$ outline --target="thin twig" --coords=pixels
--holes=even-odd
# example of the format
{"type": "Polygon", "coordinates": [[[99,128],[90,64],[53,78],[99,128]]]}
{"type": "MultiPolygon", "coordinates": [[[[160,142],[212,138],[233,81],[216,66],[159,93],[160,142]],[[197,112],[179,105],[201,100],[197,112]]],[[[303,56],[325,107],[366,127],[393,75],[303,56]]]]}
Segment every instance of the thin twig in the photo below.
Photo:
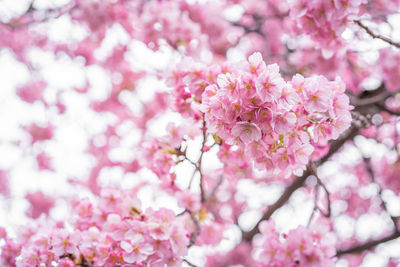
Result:
{"type": "Polygon", "coordinates": [[[218,182],[216,184],[213,188],[206,200],[207,201],[211,199],[215,194],[218,188],[222,183],[223,179],[222,175],[220,176],[219,177],[218,182]]]}
{"type": "Polygon", "coordinates": [[[318,188],[319,186],[317,182],[315,185],[314,203],[313,208],[307,223],[307,227],[309,226],[315,214],[316,209],[317,211],[317,206],[318,192],[318,188]]]}
{"type": "Polygon", "coordinates": [[[238,27],[242,28],[246,33],[256,33],[260,35],[261,36],[265,37],[265,34],[258,28],[257,27],[253,28],[250,27],[242,24],[238,22],[232,22],[232,25],[238,27]]]}
{"type": "Polygon", "coordinates": [[[315,177],[317,182],[315,186],[314,205],[313,210],[310,217],[308,222],[307,225],[308,226],[310,225],[311,221],[315,214],[315,211],[318,210],[325,217],[330,217],[331,215],[331,207],[330,194],[325,185],[321,180],[317,174],[317,170],[315,165],[312,161],[310,164],[310,168],[311,172],[315,177]],[[321,186],[324,190],[326,194],[327,202],[327,212],[323,211],[319,206],[318,208],[318,202],[317,204],[319,189],[321,186]]]}
{"type": "Polygon", "coordinates": [[[78,5],[74,3],[69,3],[61,7],[57,8],[49,9],[45,10],[45,15],[41,18],[37,19],[32,14],[32,13],[36,12],[40,12],[34,8],[34,1],[32,1],[26,12],[18,18],[17,17],[14,21],[18,22],[18,19],[22,18],[24,16],[30,16],[32,15],[32,19],[29,20],[22,23],[1,23],[4,25],[12,29],[16,29],[28,26],[33,24],[45,22],[51,19],[56,19],[69,12],[76,8],[77,8],[78,5]]]}
{"type": "Polygon", "coordinates": [[[355,20],[354,22],[362,28],[372,37],[376,39],[379,39],[385,42],[398,48],[400,48],[400,43],[397,43],[392,40],[389,38],[375,33],[365,25],[359,20],[355,20]]]}
{"type": "Polygon", "coordinates": [[[201,231],[200,223],[199,222],[192,212],[190,210],[186,210],[189,214],[195,226],[195,230],[190,236],[190,242],[188,246],[188,248],[189,248],[194,245],[196,240],[197,236],[199,236],[201,231]]]}
{"type": "Polygon", "coordinates": [[[321,187],[323,188],[326,194],[327,200],[327,212],[325,212],[318,207],[318,205],[316,205],[317,209],[321,212],[322,215],[326,217],[330,217],[331,213],[331,207],[330,196],[329,192],[326,187],[324,183],[322,182],[317,173],[317,167],[316,167],[314,162],[311,162],[310,165],[310,170],[311,172],[315,177],[316,178],[318,187],[317,188],[316,195],[318,195],[318,188],[321,187]]]}
{"type": "Polygon", "coordinates": [[[382,189],[380,185],[376,182],[374,173],[371,167],[370,160],[370,159],[363,157],[364,162],[367,170],[370,175],[371,181],[377,185],[378,187],[378,195],[381,202],[382,206],[385,211],[389,216],[394,226],[394,228],[395,232],[399,232],[399,230],[397,226],[397,218],[391,215],[391,214],[388,210],[386,202],[383,200],[382,193],[382,189]]]}
{"type": "Polygon", "coordinates": [[[330,217],[331,215],[331,207],[330,194],[325,185],[326,184],[323,184],[319,177],[317,177],[317,181],[319,186],[323,188],[325,192],[327,200],[327,212],[325,212],[319,208],[318,209],[324,217],[330,217]]]}
{"type": "Polygon", "coordinates": [[[186,259],[183,259],[183,261],[187,264],[192,267],[196,267],[198,266],[192,263],[186,259]]]}

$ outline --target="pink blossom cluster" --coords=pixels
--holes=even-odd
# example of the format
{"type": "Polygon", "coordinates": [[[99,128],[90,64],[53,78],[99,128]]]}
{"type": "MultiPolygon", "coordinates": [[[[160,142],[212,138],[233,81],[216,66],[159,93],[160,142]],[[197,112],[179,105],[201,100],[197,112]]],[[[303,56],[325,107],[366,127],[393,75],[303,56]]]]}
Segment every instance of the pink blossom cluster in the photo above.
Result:
{"type": "Polygon", "coordinates": [[[346,28],[348,24],[354,20],[359,18],[362,3],[363,4],[367,2],[364,0],[337,0],[333,1],[317,0],[313,1],[303,0],[295,0],[289,1],[290,5],[290,16],[297,24],[296,34],[304,33],[308,35],[323,48],[328,49],[336,49],[342,47],[344,42],[341,35],[346,28]]]}
{"type": "Polygon", "coordinates": [[[201,30],[207,37],[207,42],[211,51],[212,51],[217,55],[224,56],[226,52],[232,45],[238,41],[238,37],[242,35],[243,31],[240,29],[235,27],[228,21],[223,16],[227,4],[207,3],[199,3],[189,4],[183,0],[181,7],[182,11],[187,11],[191,20],[200,25],[201,30]]]}
{"type": "Polygon", "coordinates": [[[124,1],[119,0],[115,1],[109,0],[105,0],[100,3],[99,2],[83,0],[74,0],[70,13],[73,20],[86,24],[89,29],[99,35],[102,40],[105,36],[108,27],[115,23],[118,23],[130,34],[134,33],[132,22],[132,20],[136,19],[135,14],[136,16],[135,8],[137,8],[137,3],[130,3],[128,4],[124,1]]]}
{"type": "Polygon", "coordinates": [[[334,256],[335,256],[336,251],[331,240],[318,231],[314,231],[306,227],[300,226],[295,229],[291,230],[286,234],[281,235],[277,232],[273,221],[264,221],[259,226],[260,232],[262,236],[259,239],[255,240],[254,249],[257,266],[303,266],[318,267],[322,266],[326,267],[333,266],[336,260],[334,256]]]}
{"type": "Polygon", "coordinates": [[[214,267],[221,266],[226,266],[239,265],[248,267],[252,267],[257,266],[255,260],[250,256],[252,251],[252,247],[250,243],[243,242],[238,245],[232,250],[227,253],[219,253],[208,255],[207,260],[206,266],[210,266],[214,267]]]}
{"type": "Polygon", "coordinates": [[[380,71],[382,78],[383,82],[384,82],[387,89],[392,92],[400,91],[400,87],[399,83],[400,77],[400,52],[391,48],[387,48],[380,50],[379,65],[381,69],[380,71]]]}
{"type": "Polygon", "coordinates": [[[43,95],[47,85],[46,82],[38,80],[39,81],[32,81],[29,83],[22,86],[17,89],[17,94],[22,100],[31,104],[38,100],[44,102],[43,95]]]}
{"type": "Polygon", "coordinates": [[[46,141],[46,140],[50,140],[53,138],[54,132],[54,126],[50,124],[49,124],[42,126],[35,123],[33,123],[24,129],[30,134],[31,138],[31,143],[34,144],[37,142],[46,141]]]}
{"type": "Polygon", "coordinates": [[[248,61],[242,62],[238,68],[213,74],[217,81],[207,86],[202,94],[200,109],[205,115],[208,131],[215,133],[229,144],[234,144],[244,148],[246,155],[255,160],[257,168],[289,175],[293,173],[300,175],[305,168],[313,151],[313,144],[325,144],[328,140],[338,138],[340,134],[350,126],[351,120],[349,101],[348,97],[344,94],[344,85],[339,78],[331,82],[322,76],[316,76],[305,78],[298,74],[293,77],[291,81],[287,82],[280,76],[278,64],[266,65],[260,53],[256,53],[249,57],[248,61]]]}
{"type": "Polygon", "coordinates": [[[172,107],[174,111],[178,112],[185,117],[193,117],[196,119],[201,119],[201,113],[192,106],[201,102],[201,97],[204,90],[207,86],[216,81],[216,76],[221,71],[219,66],[215,64],[215,71],[213,71],[213,67],[207,68],[207,65],[203,63],[195,61],[191,58],[185,58],[177,64],[172,71],[172,73],[168,76],[166,81],[167,85],[173,87],[173,89],[171,93],[173,97],[173,103],[172,107]]]}
{"type": "Polygon", "coordinates": [[[333,79],[337,76],[341,77],[346,84],[346,90],[348,90],[355,94],[360,93],[363,89],[363,82],[374,73],[380,71],[375,67],[367,64],[359,54],[351,51],[339,51],[327,59],[320,50],[315,50],[315,43],[309,40],[301,44],[302,48],[297,49],[289,55],[289,62],[297,68],[304,75],[310,75],[314,74],[323,75],[329,79],[333,79]],[[331,72],[333,67],[336,72],[331,72]]]}
{"type": "Polygon", "coordinates": [[[384,21],[386,16],[390,15],[390,14],[398,12],[398,11],[400,7],[400,1],[398,0],[377,0],[375,1],[368,1],[368,4],[363,7],[367,9],[367,10],[375,20],[382,21],[384,21]]]}
{"type": "Polygon", "coordinates": [[[37,191],[35,192],[29,193],[24,197],[29,201],[30,205],[30,208],[26,211],[26,215],[34,219],[38,218],[41,214],[49,214],[50,209],[55,206],[55,201],[53,197],[46,195],[42,192],[41,191],[37,191]]]}
{"type": "Polygon", "coordinates": [[[400,194],[400,181],[399,177],[400,167],[400,158],[398,155],[395,159],[384,156],[377,161],[372,162],[374,172],[376,173],[376,182],[384,189],[388,189],[392,190],[396,194],[400,194]]]}
{"type": "Polygon", "coordinates": [[[167,184],[173,185],[175,178],[172,169],[177,163],[182,162],[178,158],[185,155],[185,153],[181,151],[181,147],[187,140],[194,139],[199,133],[199,127],[192,121],[188,120],[187,124],[177,125],[173,123],[169,123],[167,126],[167,132],[168,134],[161,138],[150,138],[144,141],[142,145],[140,163],[151,170],[164,182],[167,184]]]}
{"type": "Polygon", "coordinates": [[[198,49],[204,42],[205,35],[203,35],[199,24],[193,22],[189,17],[187,12],[182,12],[180,9],[180,1],[148,1],[144,6],[143,11],[140,16],[141,29],[138,33],[140,39],[147,44],[149,48],[158,49],[160,45],[160,40],[164,40],[169,45],[175,49],[182,48],[186,51],[190,52],[198,49]]]}
{"type": "Polygon", "coordinates": [[[182,256],[186,255],[189,241],[189,233],[185,226],[183,217],[176,217],[173,211],[163,208],[156,210],[149,208],[142,212],[140,202],[132,192],[108,188],[103,190],[97,201],[97,205],[88,199],[74,199],[70,218],[66,223],[60,222],[42,222],[35,226],[31,225],[20,231],[17,240],[10,239],[4,231],[0,229],[0,239],[4,239],[5,243],[1,248],[0,262],[2,266],[40,266],[44,264],[49,267],[55,264],[59,266],[130,266],[180,266],[182,262],[182,256]]]}

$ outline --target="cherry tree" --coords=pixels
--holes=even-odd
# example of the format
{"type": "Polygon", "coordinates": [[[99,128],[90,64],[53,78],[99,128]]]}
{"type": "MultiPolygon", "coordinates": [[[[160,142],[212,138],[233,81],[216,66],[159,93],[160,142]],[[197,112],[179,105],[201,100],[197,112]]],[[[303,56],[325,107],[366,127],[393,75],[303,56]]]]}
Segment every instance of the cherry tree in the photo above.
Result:
{"type": "Polygon", "coordinates": [[[166,0],[72,0],[61,1],[29,0],[0,2],[0,80],[12,90],[10,95],[3,95],[0,114],[3,130],[12,129],[13,133],[1,135],[0,192],[2,215],[0,222],[0,266],[379,266],[400,266],[400,206],[400,0],[235,0],[205,1],[166,0]],[[15,76],[14,83],[6,83],[15,76]]]}

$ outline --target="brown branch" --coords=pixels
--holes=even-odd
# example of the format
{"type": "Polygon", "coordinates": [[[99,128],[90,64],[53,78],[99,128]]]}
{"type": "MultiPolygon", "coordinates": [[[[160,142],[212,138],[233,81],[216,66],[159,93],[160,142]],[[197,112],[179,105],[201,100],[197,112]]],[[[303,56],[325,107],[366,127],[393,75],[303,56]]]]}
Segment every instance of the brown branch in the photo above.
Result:
{"type": "MultiPolygon", "coordinates": [[[[331,215],[331,207],[330,194],[325,185],[321,180],[318,175],[317,173],[317,169],[314,163],[312,162],[311,161],[310,168],[311,172],[315,177],[317,181],[317,183],[315,189],[316,190],[315,194],[315,198],[314,203],[315,201],[313,212],[316,210],[319,210],[324,217],[330,217],[331,215]],[[327,202],[327,212],[324,212],[317,204],[317,199],[318,195],[319,187],[322,187],[326,194],[327,202]]],[[[313,213],[312,215],[309,222],[310,222],[313,216],[313,213]]]]}
{"type": "Polygon", "coordinates": [[[178,216],[180,216],[186,213],[188,213],[195,226],[195,231],[190,235],[188,248],[192,247],[195,243],[197,236],[199,236],[201,231],[200,223],[199,222],[193,213],[193,212],[187,209],[185,209],[185,210],[177,215],[178,216]]]}
{"type": "Polygon", "coordinates": [[[307,227],[309,226],[315,214],[315,212],[318,208],[317,207],[318,189],[319,186],[318,183],[315,186],[314,203],[313,208],[307,223],[307,227]]]}
{"type": "Polygon", "coordinates": [[[336,254],[337,258],[338,257],[342,256],[346,254],[356,253],[360,253],[366,250],[369,250],[380,244],[396,239],[399,237],[400,237],[400,232],[395,232],[389,236],[381,238],[381,239],[367,241],[366,243],[362,244],[343,250],[338,250],[336,254]]]}
{"type": "Polygon", "coordinates": [[[206,200],[207,201],[214,197],[215,194],[218,188],[222,183],[223,179],[222,175],[220,176],[219,177],[219,178],[216,184],[211,191],[206,200]]]}
{"type": "Polygon", "coordinates": [[[365,162],[366,169],[370,176],[372,182],[378,185],[378,195],[381,201],[382,206],[385,211],[390,217],[393,223],[394,227],[394,231],[391,235],[384,237],[380,239],[367,241],[366,243],[356,245],[352,247],[342,250],[338,250],[336,254],[337,257],[347,254],[360,253],[366,250],[369,250],[380,244],[393,240],[400,237],[400,232],[397,226],[397,220],[400,218],[391,215],[387,208],[386,202],[382,199],[382,191],[381,187],[377,184],[375,180],[375,176],[370,164],[370,159],[363,156],[364,164],[365,162]]]}
{"type": "Polygon", "coordinates": [[[239,27],[243,29],[246,33],[256,33],[263,37],[265,37],[265,35],[261,30],[259,27],[255,27],[253,28],[246,25],[242,24],[238,22],[231,22],[233,26],[239,27]]]}
{"type": "Polygon", "coordinates": [[[399,230],[397,226],[397,218],[391,215],[391,214],[388,210],[386,202],[383,199],[382,194],[382,190],[381,186],[377,183],[375,179],[375,175],[371,167],[370,160],[370,159],[363,157],[364,162],[367,170],[370,175],[371,181],[376,184],[377,184],[378,188],[378,195],[381,202],[382,206],[384,210],[389,216],[393,224],[395,232],[399,232],[399,230]]]}
{"type": "Polygon", "coordinates": [[[386,107],[386,106],[379,103],[376,103],[378,104],[374,104],[379,108],[383,110],[381,111],[384,111],[390,114],[390,115],[399,116],[400,116],[400,111],[394,111],[386,107]]]}
{"type": "Polygon", "coordinates": [[[311,173],[308,169],[307,169],[301,177],[297,177],[292,184],[287,187],[286,188],[281,196],[275,203],[268,207],[266,211],[256,224],[250,231],[246,232],[243,233],[243,239],[248,242],[252,240],[255,235],[259,232],[259,225],[262,221],[267,220],[272,216],[274,212],[283,206],[289,199],[294,192],[301,187],[302,187],[305,181],[311,173]]]}
{"type": "Polygon", "coordinates": [[[395,42],[389,38],[375,33],[365,25],[359,20],[357,20],[353,21],[363,29],[365,30],[367,34],[369,34],[372,38],[379,39],[385,42],[398,48],[400,48],[400,43],[397,43],[395,42]]]}
{"type": "Polygon", "coordinates": [[[204,113],[203,115],[202,134],[203,138],[202,142],[201,153],[199,158],[198,163],[197,169],[200,175],[200,183],[201,197],[201,201],[203,204],[206,200],[204,186],[203,182],[202,163],[203,156],[205,151],[204,150],[205,144],[207,140],[206,123],[204,116],[204,113]]]}
{"type": "MultiPolygon", "coordinates": [[[[303,185],[306,180],[312,173],[308,167],[307,169],[301,177],[297,177],[292,184],[288,186],[280,197],[275,203],[268,207],[266,211],[256,224],[250,231],[241,233],[243,240],[250,242],[259,231],[258,226],[262,221],[267,220],[272,216],[274,212],[283,206],[289,199],[293,193],[303,185]]],[[[341,138],[331,143],[330,149],[326,155],[319,160],[318,165],[322,164],[326,161],[335,153],[341,148],[346,141],[351,140],[356,136],[358,132],[358,128],[353,125],[347,132],[347,134],[341,138]]]]}
{"type": "Polygon", "coordinates": [[[34,5],[34,1],[32,1],[28,8],[26,12],[17,18],[12,19],[9,23],[4,23],[0,22],[0,23],[12,29],[16,29],[25,27],[33,24],[45,22],[51,19],[56,19],[78,7],[78,5],[72,2],[60,7],[56,8],[52,8],[44,10],[39,10],[35,9],[34,5]],[[45,13],[41,18],[36,18],[33,13],[45,13]],[[32,16],[28,18],[31,19],[20,23],[18,21],[27,16],[32,16]]]}
{"type": "Polygon", "coordinates": [[[330,217],[331,215],[331,207],[330,194],[326,187],[318,177],[317,176],[318,185],[323,188],[326,194],[327,202],[327,212],[322,211],[320,208],[318,208],[321,213],[324,217],[330,217]]]}
{"type": "MultiPolygon", "coordinates": [[[[382,102],[394,94],[385,90],[383,91],[383,92],[372,96],[367,98],[361,98],[351,97],[350,95],[351,100],[351,104],[357,107],[366,106],[382,102]]],[[[383,84],[379,89],[376,90],[380,91],[384,89],[384,88],[383,84]]]]}
{"type": "Polygon", "coordinates": [[[184,262],[190,266],[193,267],[197,267],[197,266],[186,259],[183,259],[183,263],[184,262]]]}

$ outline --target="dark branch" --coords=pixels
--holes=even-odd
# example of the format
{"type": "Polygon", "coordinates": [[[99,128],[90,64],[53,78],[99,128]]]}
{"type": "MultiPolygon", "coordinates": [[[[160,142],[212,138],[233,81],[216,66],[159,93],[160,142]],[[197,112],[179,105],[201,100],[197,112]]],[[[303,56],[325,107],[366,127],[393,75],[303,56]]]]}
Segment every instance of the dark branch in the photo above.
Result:
{"type": "Polygon", "coordinates": [[[203,114],[202,133],[202,138],[203,136],[201,151],[200,157],[198,161],[198,165],[197,168],[200,175],[200,183],[201,197],[201,201],[203,204],[206,200],[204,185],[203,180],[202,165],[202,161],[205,150],[204,151],[205,144],[207,140],[207,133],[206,122],[203,114]]]}
{"type": "Polygon", "coordinates": [[[336,254],[337,257],[339,257],[346,254],[356,253],[360,253],[366,250],[367,250],[371,249],[380,244],[396,239],[399,237],[400,237],[400,232],[396,232],[388,236],[380,239],[374,240],[372,240],[360,245],[355,246],[344,250],[338,250],[336,254]]]}
{"type": "Polygon", "coordinates": [[[260,35],[261,36],[265,37],[265,35],[261,30],[259,27],[253,27],[255,28],[247,26],[238,22],[232,22],[232,25],[238,27],[242,28],[246,33],[256,33],[260,35]]]}
{"type": "Polygon", "coordinates": [[[183,259],[183,263],[184,262],[190,266],[193,267],[197,267],[197,266],[186,259],[183,259]]]}
{"type": "Polygon", "coordinates": [[[267,208],[267,210],[259,220],[255,226],[248,232],[244,232],[243,235],[243,239],[246,241],[251,241],[255,235],[259,232],[259,228],[258,227],[259,225],[262,221],[267,220],[272,216],[274,212],[283,206],[289,199],[293,193],[303,185],[305,181],[308,177],[311,174],[309,170],[306,170],[302,176],[295,179],[293,183],[287,187],[279,199],[273,204],[267,208]]]}
{"type": "Polygon", "coordinates": [[[315,196],[316,195],[315,201],[315,205],[314,210],[317,209],[321,212],[322,215],[326,217],[330,217],[331,215],[331,207],[330,194],[325,185],[321,180],[318,175],[317,173],[317,169],[314,163],[312,162],[311,161],[310,168],[311,172],[315,177],[317,181],[315,196]],[[316,202],[317,197],[318,195],[318,191],[319,187],[322,187],[326,194],[327,200],[327,212],[325,212],[319,208],[316,202]]]}
{"type": "Polygon", "coordinates": [[[400,48],[400,44],[395,42],[389,38],[375,33],[365,25],[359,20],[357,20],[353,21],[362,28],[372,37],[376,39],[379,39],[385,42],[398,48],[400,48]]]}
{"type": "MultiPolygon", "coordinates": [[[[283,206],[289,199],[294,192],[298,189],[303,186],[303,185],[306,180],[312,173],[309,168],[308,168],[301,177],[296,178],[293,183],[286,188],[281,196],[275,203],[268,207],[266,211],[256,224],[250,231],[242,233],[243,239],[246,241],[251,241],[255,235],[259,232],[258,226],[262,221],[267,220],[272,216],[274,212],[283,206]]],[[[318,161],[318,166],[326,161],[343,146],[346,141],[351,140],[357,135],[358,131],[358,127],[352,126],[347,132],[345,136],[331,143],[330,149],[328,153],[318,161]]]]}
{"type": "Polygon", "coordinates": [[[201,231],[200,223],[199,222],[192,212],[190,210],[186,210],[186,212],[190,215],[191,219],[193,222],[195,226],[195,230],[190,236],[190,242],[188,246],[189,248],[195,244],[197,236],[199,236],[201,231]]]}
{"type": "Polygon", "coordinates": [[[378,89],[374,90],[378,92],[377,94],[373,94],[373,95],[367,98],[358,98],[350,96],[351,100],[351,104],[357,107],[358,108],[362,106],[366,106],[378,103],[384,102],[385,100],[393,95],[393,93],[387,91],[383,84],[378,89]]]}
{"type": "Polygon", "coordinates": [[[382,194],[382,190],[381,186],[377,183],[375,179],[375,175],[371,167],[370,160],[370,159],[363,157],[364,161],[367,170],[370,175],[371,181],[376,184],[377,184],[378,188],[378,195],[381,202],[382,207],[390,217],[390,218],[393,223],[394,228],[395,232],[399,232],[399,230],[397,226],[397,218],[391,215],[391,214],[388,210],[386,202],[383,199],[382,194]]]}

